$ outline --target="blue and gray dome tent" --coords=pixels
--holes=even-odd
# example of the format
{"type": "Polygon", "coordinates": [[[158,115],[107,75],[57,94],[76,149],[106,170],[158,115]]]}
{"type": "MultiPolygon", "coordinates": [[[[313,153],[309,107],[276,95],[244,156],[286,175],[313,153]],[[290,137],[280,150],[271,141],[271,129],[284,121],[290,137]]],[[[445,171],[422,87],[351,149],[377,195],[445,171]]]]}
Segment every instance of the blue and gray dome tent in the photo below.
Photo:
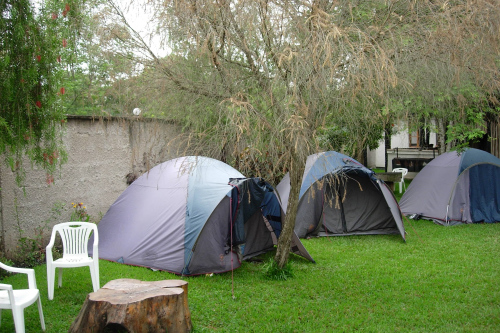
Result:
{"type": "MultiPolygon", "coordinates": [[[[273,249],[281,227],[281,217],[283,213],[272,187],[261,179],[247,178],[230,166],[220,161],[205,157],[188,156],[171,160],[156,166],[141,176],[128,187],[111,206],[98,225],[100,258],[131,265],[143,266],[185,275],[226,272],[239,267],[241,258],[246,259],[273,249]]],[[[292,242],[292,251],[313,261],[296,236],[292,242]]]]}
{"type": "Polygon", "coordinates": [[[435,158],[420,171],[410,184],[400,201],[400,206],[404,215],[419,215],[423,218],[433,220],[439,224],[448,225],[482,222],[490,223],[500,221],[500,159],[489,153],[477,149],[469,148],[460,154],[456,152],[447,152],[435,158]]]}
{"type": "MultiPolygon", "coordinates": [[[[405,240],[405,232],[401,214],[396,200],[392,192],[383,181],[376,179],[372,170],[368,169],[355,160],[343,154],[331,151],[310,155],[307,159],[300,192],[295,229],[295,233],[301,238],[312,236],[335,236],[381,234],[399,234],[405,240]]],[[[276,188],[279,194],[285,213],[290,190],[290,181],[288,173],[276,188]]]]}

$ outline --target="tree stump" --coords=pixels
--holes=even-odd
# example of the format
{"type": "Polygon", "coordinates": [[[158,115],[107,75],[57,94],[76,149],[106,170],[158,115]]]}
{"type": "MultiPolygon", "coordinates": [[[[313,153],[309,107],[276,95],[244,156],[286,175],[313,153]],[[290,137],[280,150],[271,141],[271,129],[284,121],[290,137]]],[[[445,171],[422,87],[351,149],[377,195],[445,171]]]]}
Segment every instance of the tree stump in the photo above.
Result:
{"type": "Polygon", "coordinates": [[[110,281],[99,290],[88,295],[78,316],[70,327],[69,332],[89,333],[108,332],[114,331],[135,333],[158,332],[191,332],[192,326],[188,302],[188,283],[181,280],[166,280],[149,282],[132,279],[119,279],[110,281]]]}

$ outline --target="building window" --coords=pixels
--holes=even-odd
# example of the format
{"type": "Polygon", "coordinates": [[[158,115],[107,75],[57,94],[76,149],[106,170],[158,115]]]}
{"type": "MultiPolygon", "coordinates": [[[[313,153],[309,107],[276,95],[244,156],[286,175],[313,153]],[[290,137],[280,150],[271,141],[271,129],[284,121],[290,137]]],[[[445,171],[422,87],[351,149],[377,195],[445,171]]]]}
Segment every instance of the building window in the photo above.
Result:
{"type": "Polygon", "coordinates": [[[417,130],[410,133],[409,136],[409,147],[428,149],[430,140],[430,131],[424,128],[422,128],[417,130]]]}
{"type": "Polygon", "coordinates": [[[420,137],[419,132],[421,131],[413,131],[415,132],[411,132],[409,136],[409,146],[412,147],[419,147],[420,145],[420,137]]]}

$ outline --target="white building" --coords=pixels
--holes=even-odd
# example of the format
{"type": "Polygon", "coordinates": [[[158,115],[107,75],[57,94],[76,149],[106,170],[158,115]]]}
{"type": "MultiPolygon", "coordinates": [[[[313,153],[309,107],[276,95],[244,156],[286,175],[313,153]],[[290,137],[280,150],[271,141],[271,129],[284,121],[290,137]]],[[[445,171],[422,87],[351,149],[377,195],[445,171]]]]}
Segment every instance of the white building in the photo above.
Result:
{"type": "MultiPolygon", "coordinates": [[[[407,168],[409,171],[408,177],[413,178],[417,172],[421,170],[431,159],[438,155],[437,147],[437,134],[433,132],[426,132],[426,130],[422,130],[409,133],[405,125],[401,126],[402,130],[391,136],[391,146],[387,150],[387,171],[391,171],[393,168],[400,167],[407,168]]],[[[367,156],[367,166],[371,168],[385,168],[385,145],[382,138],[377,149],[373,150],[368,149],[367,156]]]]}

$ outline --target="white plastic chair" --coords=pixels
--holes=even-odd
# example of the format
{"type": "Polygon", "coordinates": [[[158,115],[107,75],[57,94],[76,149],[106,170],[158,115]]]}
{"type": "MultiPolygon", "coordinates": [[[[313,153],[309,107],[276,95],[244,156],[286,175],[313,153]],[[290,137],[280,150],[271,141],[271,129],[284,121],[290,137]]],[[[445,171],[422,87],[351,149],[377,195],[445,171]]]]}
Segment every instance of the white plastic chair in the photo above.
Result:
{"type": "Polygon", "coordinates": [[[24,309],[36,302],[37,302],[39,314],[42,330],[45,331],[45,324],[39,290],[37,288],[36,284],[35,273],[33,269],[23,268],[17,268],[6,265],[0,262],[0,266],[1,268],[10,272],[27,274],[28,282],[28,289],[20,289],[14,290],[10,284],[0,284],[0,315],[2,309],[11,309],[12,311],[16,333],[24,333],[25,331],[24,309]]]}
{"type": "Polygon", "coordinates": [[[404,187],[406,191],[406,188],[404,178],[407,174],[408,173],[408,169],[404,168],[394,168],[392,172],[400,172],[402,173],[402,177],[400,182],[399,183],[399,193],[402,193],[402,188],[404,187]]]}
{"type": "Polygon", "coordinates": [[[48,298],[52,300],[54,295],[55,271],[57,266],[59,270],[58,287],[62,287],[62,268],[89,266],[90,270],[94,293],[100,288],[99,283],[99,267],[98,244],[98,238],[97,227],[94,223],[80,222],[67,222],[58,224],[53,227],[51,238],[46,250],[47,268],[48,298]],[[52,249],[54,245],[57,232],[61,236],[63,247],[63,257],[54,261],[52,253],[52,249]],[[93,257],[89,257],[88,252],[88,242],[92,231],[94,235],[93,252],[93,257]]]}

